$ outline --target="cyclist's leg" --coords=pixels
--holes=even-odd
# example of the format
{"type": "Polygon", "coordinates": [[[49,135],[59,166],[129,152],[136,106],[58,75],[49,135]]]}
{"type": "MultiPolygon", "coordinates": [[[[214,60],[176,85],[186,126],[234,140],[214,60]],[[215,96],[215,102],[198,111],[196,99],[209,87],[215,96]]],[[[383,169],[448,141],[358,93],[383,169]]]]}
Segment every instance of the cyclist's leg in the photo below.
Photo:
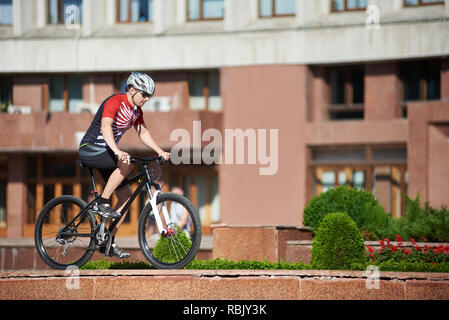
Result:
{"type": "Polygon", "coordinates": [[[117,170],[117,159],[113,152],[109,148],[105,147],[90,145],[85,145],[79,150],[80,159],[90,167],[93,168],[98,169],[106,183],[105,190],[99,198],[98,198],[94,207],[94,211],[101,216],[107,218],[117,218],[121,216],[111,208],[111,200],[110,200],[112,193],[119,184],[123,182],[124,177],[121,177],[117,185],[115,179],[109,179],[115,176],[114,174],[117,170]],[[109,190],[113,188],[111,193],[109,190]]]}
{"type": "MultiPolygon", "coordinates": [[[[128,184],[126,176],[120,184],[115,192],[117,196],[117,202],[113,210],[121,214],[121,211],[128,201],[132,194],[128,184]]],[[[110,255],[120,258],[127,258],[131,255],[119,247],[115,242],[115,235],[117,232],[120,225],[124,220],[125,216],[121,216],[121,218],[116,224],[116,225],[112,231],[111,229],[112,241],[110,252],[110,255]]],[[[111,179],[111,177],[117,169],[112,168],[108,169],[99,170],[104,180],[109,182],[111,179]]],[[[101,253],[105,253],[106,249],[105,247],[101,247],[100,250],[101,253]]],[[[102,197],[105,196],[103,192],[102,197]]],[[[127,212],[123,213],[126,215],[127,212]]]]}
{"type": "Polygon", "coordinates": [[[118,161],[117,164],[117,168],[112,172],[107,180],[105,187],[101,196],[102,197],[106,199],[110,199],[112,195],[115,191],[124,181],[126,177],[130,174],[134,167],[134,165],[130,164],[126,164],[122,161],[118,161]]]}
{"type": "Polygon", "coordinates": [[[128,212],[122,212],[122,210],[132,195],[131,189],[130,189],[129,185],[127,185],[120,188],[120,185],[116,192],[117,198],[118,200],[114,208],[115,211],[118,212],[124,216],[117,222],[117,223],[115,227],[111,232],[114,236],[115,235],[122,222],[123,222],[128,212]]]}

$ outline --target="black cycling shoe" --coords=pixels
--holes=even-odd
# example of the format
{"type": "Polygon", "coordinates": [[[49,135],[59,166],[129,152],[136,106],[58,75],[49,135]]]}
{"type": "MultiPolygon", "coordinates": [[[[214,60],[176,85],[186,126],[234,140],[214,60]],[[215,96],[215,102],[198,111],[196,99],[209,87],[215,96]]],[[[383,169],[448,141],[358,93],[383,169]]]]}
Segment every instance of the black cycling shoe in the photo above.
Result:
{"type": "MultiPolygon", "coordinates": [[[[115,257],[124,259],[129,257],[131,255],[127,252],[126,252],[117,245],[114,243],[113,242],[109,251],[109,256],[111,257],[115,257]]],[[[99,252],[104,254],[106,251],[106,246],[103,246],[99,247],[99,252]]]]}
{"type": "Polygon", "coordinates": [[[104,204],[98,205],[96,202],[93,207],[93,213],[98,214],[100,217],[113,219],[120,218],[121,216],[121,214],[117,212],[114,209],[113,210],[109,204],[104,204]]]}

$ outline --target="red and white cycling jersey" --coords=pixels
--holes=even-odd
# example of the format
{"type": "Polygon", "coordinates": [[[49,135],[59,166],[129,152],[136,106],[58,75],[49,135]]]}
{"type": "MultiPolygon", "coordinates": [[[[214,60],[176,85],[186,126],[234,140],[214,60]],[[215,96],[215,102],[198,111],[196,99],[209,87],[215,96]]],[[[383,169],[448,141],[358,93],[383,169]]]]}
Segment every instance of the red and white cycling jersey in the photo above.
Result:
{"type": "Polygon", "coordinates": [[[101,130],[101,121],[103,117],[113,118],[112,128],[115,142],[118,143],[125,132],[134,125],[139,125],[144,124],[143,116],[143,112],[141,108],[137,106],[134,107],[129,104],[126,94],[117,94],[107,98],[101,105],[96,114],[90,126],[80,144],[81,145],[88,143],[100,146],[108,146],[104,139],[101,130]]]}

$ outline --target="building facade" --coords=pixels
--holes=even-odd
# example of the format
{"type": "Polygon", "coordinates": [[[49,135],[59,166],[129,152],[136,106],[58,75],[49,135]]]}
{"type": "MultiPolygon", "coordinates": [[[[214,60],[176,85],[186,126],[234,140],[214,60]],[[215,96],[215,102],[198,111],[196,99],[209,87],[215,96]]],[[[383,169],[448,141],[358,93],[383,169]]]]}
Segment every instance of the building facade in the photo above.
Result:
{"type": "MultiPolygon", "coordinates": [[[[179,165],[169,164],[163,168],[164,191],[178,184],[199,209],[205,234],[215,222],[231,225],[302,225],[302,211],[312,196],[338,185],[347,185],[372,191],[392,217],[404,216],[404,193],[412,197],[419,193],[422,199],[437,207],[449,203],[449,37],[449,0],[239,0],[0,0],[0,84],[1,88],[0,139],[0,237],[33,237],[34,222],[43,205],[54,196],[69,194],[88,199],[90,195],[88,172],[75,166],[79,141],[89,125],[99,104],[107,97],[122,90],[129,71],[145,71],[156,80],[156,95],[145,107],[145,121],[157,142],[167,151],[182,143],[191,155],[179,165]],[[214,161],[205,161],[204,154],[214,142],[214,161]],[[185,133],[189,141],[181,139],[180,130],[185,133]]],[[[139,213],[146,200],[144,192],[133,205],[118,235],[129,236],[136,234],[139,213]]],[[[144,155],[149,153],[131,129],[120,142],[120,147],[133,154],[144,155]]],[[[100,191],[103,183],[99,175],[97,181],[100,191]]]]}

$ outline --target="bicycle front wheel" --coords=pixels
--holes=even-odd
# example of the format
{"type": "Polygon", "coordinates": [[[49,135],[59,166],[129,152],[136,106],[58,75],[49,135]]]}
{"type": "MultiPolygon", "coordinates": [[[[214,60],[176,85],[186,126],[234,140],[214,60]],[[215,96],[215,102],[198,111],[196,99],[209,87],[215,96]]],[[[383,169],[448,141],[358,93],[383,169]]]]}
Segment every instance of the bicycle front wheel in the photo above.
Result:
{"type": "Polygon", "coordinates": [[[146,258],[154,267],[164,269],[176,269],[183,268],[192,261],[198,252],[202,236],[200,219],[197,211],[188,199],[178,194],[172,193],[160,193],[157,197],[157,210],[153,210],[150,202],[142,211],[139,222],[138,231],[139,244],[146,258]],[[168,225],[165,220],[161,210],[164,204],[171,216],[175,210],[183,218],[181,223],[174,221],[168,225]],[[155,212],[159,213],[164,229],[168,231],[165,235],[160,235],[154,216],[155,212]]]}
{"type": "Polygon", "coordinates": [[[35,227],[35,244],[40,257],[49,266],[54,269],[63,270],[72,265],[80,267],[86,263],[95,251],[95,240],[93,236],[95,232],[96,224],[95,218],[88,212],[78,215],[87,205],[84,201],[73,196],[63,195],[48,202],[43,208],[38,217],[35,227]]]}

